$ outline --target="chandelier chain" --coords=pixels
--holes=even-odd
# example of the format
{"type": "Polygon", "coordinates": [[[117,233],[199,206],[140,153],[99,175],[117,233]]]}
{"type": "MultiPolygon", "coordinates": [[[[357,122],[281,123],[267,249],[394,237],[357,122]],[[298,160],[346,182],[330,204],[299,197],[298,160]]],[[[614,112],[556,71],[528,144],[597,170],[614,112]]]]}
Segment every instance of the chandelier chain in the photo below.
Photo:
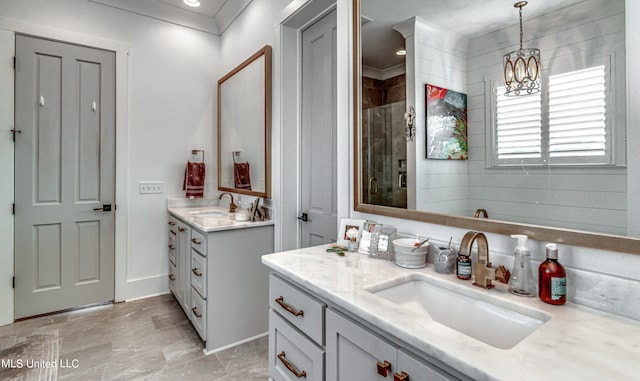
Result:
{"type": "Polygon", "coordinates": [[[520,28],[520,48],[522,51],[523,45],[523,32],[522,13],[522,6],[520,6],[519,9],[520,28]]]}

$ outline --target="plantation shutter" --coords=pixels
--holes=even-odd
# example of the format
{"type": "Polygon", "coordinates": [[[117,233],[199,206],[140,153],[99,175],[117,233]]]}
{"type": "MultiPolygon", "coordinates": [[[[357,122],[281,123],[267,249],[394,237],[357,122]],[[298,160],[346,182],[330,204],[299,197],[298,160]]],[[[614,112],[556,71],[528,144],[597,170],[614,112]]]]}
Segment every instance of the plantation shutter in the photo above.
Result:
{"type": "Polygon", "coordinates": [[[602,156],[606,155],[606,89],[605,66],[597,66],[592,68],[551,76],[549,78],[549,157],[602,156]]]}
{"type": "Polygon", "coordinates": [[[505,91],[505,86],[497,87],[497,110],[496,121],[497,149],[498,159],[533,159],[541,157],[542,131],[541,98],[540,93],[532,95],[513,97],[508,97],[504,95],[505,91]]]}

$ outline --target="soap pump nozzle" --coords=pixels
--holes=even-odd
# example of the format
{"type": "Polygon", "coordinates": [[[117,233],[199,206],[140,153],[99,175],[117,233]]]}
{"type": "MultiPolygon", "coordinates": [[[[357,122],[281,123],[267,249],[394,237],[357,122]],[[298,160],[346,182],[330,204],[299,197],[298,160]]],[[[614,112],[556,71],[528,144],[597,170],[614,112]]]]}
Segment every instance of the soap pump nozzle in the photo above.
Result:
{"type": "Polygon", "coordinates": [[[518,296],[535,297],[536,295],[536,289],[530,262],[530,252],[526,245],[526,242],[528,238],[526,235],[515,234],[510,236],[518,240],[515,252],[514,265],[509,282],[508,291],[518,296]]]}

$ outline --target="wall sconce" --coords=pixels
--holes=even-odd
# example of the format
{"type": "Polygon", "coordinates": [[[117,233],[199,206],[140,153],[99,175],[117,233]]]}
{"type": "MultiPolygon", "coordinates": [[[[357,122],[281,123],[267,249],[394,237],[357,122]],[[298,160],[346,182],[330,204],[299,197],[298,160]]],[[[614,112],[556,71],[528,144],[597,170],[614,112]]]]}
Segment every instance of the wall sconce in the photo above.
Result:
{"type": "Polygon", "coordinates": [[[534,94],[541,91],[540,80],[540,50],[535,48],[523,48],[522,8],[529,3],[526,1],[520,1],[514,4],[514,7],[519,8],[520,28],[520,49],[510,52],[504,55],[504,78],[506,89],[505,96],[514,96],[534,94]]]}
{"type": "Polygon", "coordinates": [[[407,142],[412,141],[414,140],[415,136],[415,110],[413,106],[410,106],[408,111],[404,114],[404,117],[406,121],[405,135],[405,139],[407,142]]]}

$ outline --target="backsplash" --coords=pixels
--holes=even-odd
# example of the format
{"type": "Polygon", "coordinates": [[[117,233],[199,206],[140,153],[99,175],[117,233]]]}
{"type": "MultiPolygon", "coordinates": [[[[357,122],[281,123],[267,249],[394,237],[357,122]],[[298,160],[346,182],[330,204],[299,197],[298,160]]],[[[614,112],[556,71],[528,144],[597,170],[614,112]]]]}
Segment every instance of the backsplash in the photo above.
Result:
{"type": "MultiPolygon", "coordinates": [[[[576,255],[587,255],[580,253],[580,248],[574,247],[570,250],[565,246],[560,245],[559,260],[565,267],[567,271],[567,296],[569,301],[584,306],[633,319],[640,320],[640,303],[638,303],[638,295],[640,295],[640,280],[632,279],[617,275],[604,273],[612,269],[595,266],[591,269],[579,268],[585,264],[572,262],[572,257],[576,255]]],[[[491,248],[495,240],[490,239],[495,235],[489,235],[490,260],[494,268],[501,264],[511,271],[513,266],[514,255],[510,253],[499,252],[491,248]]],[[[543,244],[533,241],[531,263],[537,285],[537,268],[544,259],[544,250],[537,248],[543,244]]],[[[628,256],[627,261],[616,261],[618,267],[629,266],[635,266],[634,262],[640,262],[636,255],[615,253],[616,258],[628,256]]],[[[446,246],[447,242],[434,241],[434,245],[446,246]]],[[[428,257],[429,262],[433,263],[433,254],[428,257]]],[[[454,247],[458,249],[459,245],[455,243],[454,247]]],[[[512,238],[504,236],[510,240],[512,238]]]]}
{"type": "MultiPolygon", "coordinates": [[[[640,294],[640,255],[629,254],[558,244],[560,261],[567,271],[567,296],[569,302],[640,321],[640,304],[638,298],[640,294]]],[[[450,237],[452,237],[452,247],[458,251],[463,234],[468,230],[448,226],[431,224],[374,215],[369,215],[355,212],[352,218],[362,218],[398,228],[399,236],[414,237],[418,235],[430,237],[430,253],[427,261],[433,265],[434,247],[447,246],[450,237]]],[[[495,269],[502,264],[511,272],[513,265],[514,257],[513,253],[516,241],[509,236],[490,233],[485,233],[489,243],[489,259],[495,269]]],[[[531,251],[531,263],[537,283],[537,268],[545,257],[544,245],[548,242],[529,240],[528,245],[531,251]]],[[[475,260],[475,244],[474,246],[474,262],[475,260]]]]}

